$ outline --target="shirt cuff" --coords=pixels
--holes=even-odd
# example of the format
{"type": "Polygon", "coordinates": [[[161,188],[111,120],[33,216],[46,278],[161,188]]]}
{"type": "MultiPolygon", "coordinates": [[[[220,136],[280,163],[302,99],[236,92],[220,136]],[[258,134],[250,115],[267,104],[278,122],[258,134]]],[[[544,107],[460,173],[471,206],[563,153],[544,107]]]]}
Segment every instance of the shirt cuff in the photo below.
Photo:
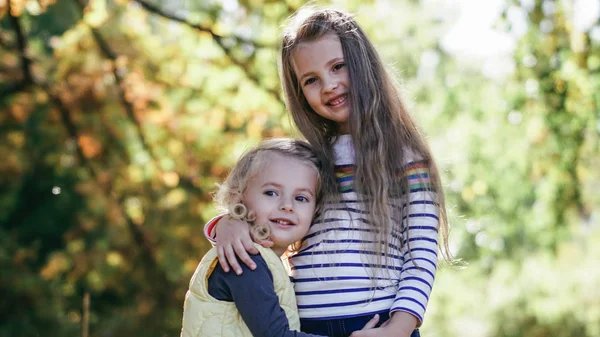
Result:
{"type": "Polygon", "coordinates": [[[210,220],[208,222],[204,227],[204,234],[207,239],[212,243],[216,243],[215,239],[216,235],[215,231],[218,221],[222,219],[226,214],[221,214],[214,217],[210,220]]]}
{"type": "Polygon", "coordinates": [[[416,329],[420,328],[423,322],[423,320],[422,315],[418,315],[420,314],[410,308],[404,307],[395,307],[390,310],[390,317],[395,312],[399,311],[408,313],[414,316],[417,320],[417,324],[416,329]]]}

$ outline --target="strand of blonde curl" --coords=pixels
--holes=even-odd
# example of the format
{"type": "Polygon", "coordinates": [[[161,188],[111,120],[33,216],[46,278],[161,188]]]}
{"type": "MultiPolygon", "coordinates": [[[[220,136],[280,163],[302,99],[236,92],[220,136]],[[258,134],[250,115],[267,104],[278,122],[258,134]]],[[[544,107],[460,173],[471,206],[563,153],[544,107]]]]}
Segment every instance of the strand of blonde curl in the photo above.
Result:
{"type": "Polygon", "coordinates": [[[258,224],[254,223],[255,217],[253,213],[248,211],[245,205],[238,203],[233,205],[229,206],[229,214],[232,218],[243,221],[247,221],[251,225],[250,232],[252,236],[255,240],[265,240],[269,238],[270,234],[270,226],[263,224],[258,224]]]}

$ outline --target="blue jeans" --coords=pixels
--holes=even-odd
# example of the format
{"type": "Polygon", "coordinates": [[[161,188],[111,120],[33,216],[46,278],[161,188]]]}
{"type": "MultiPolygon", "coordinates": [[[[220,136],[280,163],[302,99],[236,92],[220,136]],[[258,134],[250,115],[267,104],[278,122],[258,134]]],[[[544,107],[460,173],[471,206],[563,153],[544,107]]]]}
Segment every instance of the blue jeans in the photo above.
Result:
{"type": "MultiPolygon", "coordinates": [[[[353,331],[361,330],[364,326],[374,315],[368,315],[364,316],[360,316],[342,319],[314,320],[316,319],[302,319],[300,320],[302,332],[320,335],[325,335],[331,337],[348,337],[353,331]]],[[[383,323],[389,319],[389,312],[383,312],[378,314],[380,315],[380,320],[376,327],[378,327],[383,323]]],[[[419,330],[414,330],[410,337],[420,337],[419,330]]]]}

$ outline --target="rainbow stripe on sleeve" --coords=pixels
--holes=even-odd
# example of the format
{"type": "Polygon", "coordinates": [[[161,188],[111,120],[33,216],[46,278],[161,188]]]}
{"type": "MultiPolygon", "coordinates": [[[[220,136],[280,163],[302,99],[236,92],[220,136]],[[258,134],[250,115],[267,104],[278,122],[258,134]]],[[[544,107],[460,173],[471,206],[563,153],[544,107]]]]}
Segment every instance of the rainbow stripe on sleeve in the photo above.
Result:
{"type": "Polygon", "coordinates": [[[430,174],[430,170],[428,165],[426,161],[421,161],[417,162],[412,162],[405,166],[403,170],[403,175],[408,180],[409,190],[410,192],[429,191],[434,191],[435,187],[431,181],[430,174]]]}
{"type": "MultiPolygon", "coordinates": [[[[401,175],[405,177],[408,181],[409,189],[410,192],[428,191],[434,191],[435,187],[432,183],[430,177],[430,170],[426,161],[420,161],[418,162],[412,162],[405,166],[401,175]]],[[[339,190],[342,193],[354,192],[353,184],[355,173],[355,165],[350,164],[348,165],[337,165],[335,168],[335,175],[339,190]]]]}
{"type": "Polygon", "coordinates": [[[344,193],[353,192],[353,186],[355,171],[355,166],[351,164],[347,165],[337,165],[335,168],[335,172],[336,180],[338,184],[339,192],[344,193]]]}

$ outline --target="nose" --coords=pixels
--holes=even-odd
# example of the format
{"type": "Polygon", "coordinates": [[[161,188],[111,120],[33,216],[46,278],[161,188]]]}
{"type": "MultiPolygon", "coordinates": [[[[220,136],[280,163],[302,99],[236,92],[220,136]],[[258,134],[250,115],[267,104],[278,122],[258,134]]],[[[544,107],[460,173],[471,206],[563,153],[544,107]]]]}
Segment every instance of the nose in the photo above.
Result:
{"type": "Polygon", "coordinates": [[[280,206],[280,210],[284,212],[289,213],[293,212],[293,208],[290,202],[286,201],[282,201],[281,205],[280,206]]]}
{"type": "Polygon", "coordinates": [[[339,83],[335,78],[331,78],[325,82],[325,84],[323,88],[325,92],[330,92],[335,90],[336,89],[337,89],[339,83]]]}

